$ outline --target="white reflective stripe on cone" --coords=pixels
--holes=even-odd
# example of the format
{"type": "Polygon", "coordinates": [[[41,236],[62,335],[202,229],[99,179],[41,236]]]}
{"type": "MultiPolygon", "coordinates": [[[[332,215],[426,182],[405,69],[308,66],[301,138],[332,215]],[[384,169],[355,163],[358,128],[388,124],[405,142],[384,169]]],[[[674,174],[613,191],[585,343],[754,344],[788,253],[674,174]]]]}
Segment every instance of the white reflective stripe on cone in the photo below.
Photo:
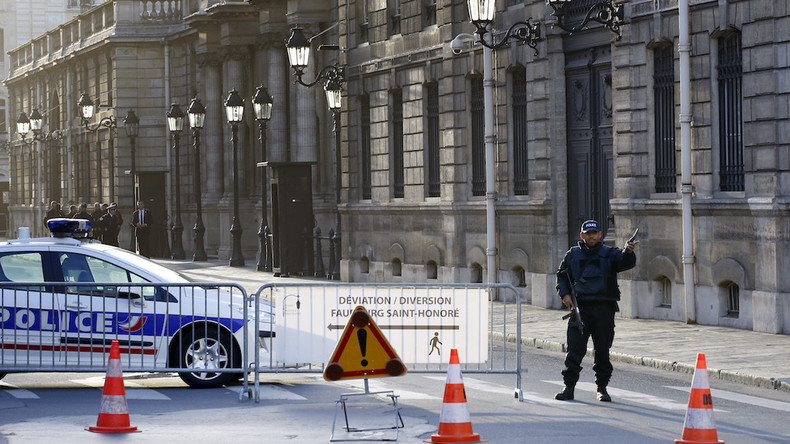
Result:
{"type": "Polygon", "coordinates": [[[691,389],[709,389],[709,382],[707,369],[696,369],[693,376],[691,389]]]}
{"type": "Polygon", "coordinates": [[[460,365],[456,364],[448,365],[448,371],[447,376],[446,383],[455,384],[462,384],[462,380],[461,371],[460,365]]]}
{"type": "Polygon", "coordinates": [[[471,421],[470,415],[466,403],[443,403],[440,419],[440,423],[470,423],[471,421]]]}
{"type": "Polygon", "coordinates": [[[101,400],[100,409],[100,413],[109,414],[128,414],[128,409],[126,400],[125,396],[109,395],[103,395],[101,400]]]}
{"type": "Polygon", "coordinates": [[[109,359],[108,364],[106,375],[112,377],[122,377],[122,367],[120,359],[109,359]]]}
{"type": "Polygon", "coordinates": [[[713,409],[708,409],[688,408],[684,424],[684,428],[695,429],[715,429],[714,413],[713,409]]]}

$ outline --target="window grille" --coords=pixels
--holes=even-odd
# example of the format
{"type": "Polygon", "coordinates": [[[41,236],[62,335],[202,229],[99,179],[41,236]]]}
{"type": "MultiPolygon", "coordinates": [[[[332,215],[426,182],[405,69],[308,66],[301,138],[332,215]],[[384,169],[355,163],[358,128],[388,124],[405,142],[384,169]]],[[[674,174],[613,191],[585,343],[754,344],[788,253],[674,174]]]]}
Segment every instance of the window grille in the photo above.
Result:
{"type": "Polygon", "coordinates": [[[438,84],[431,84],[426,87],[427,99],[427,126],[428,132],[427,149],[428,147],[427,157],[428,197],[440,197],[440,158],[439,154],[440,150],[439,109],[439,101],[438,84]]]}
{"type": "Polygon", "coordinates": [[[401,0],[389,0],[388,10],[389,10],[390,35],[395,35],[401,33],[401,0]]]}
{"type": "Polygon", "coordinates": [[[670,280],[666,277],[663,277],[658,280],[659,291],[660,293],[660,307],[672,307],[672,285],[670,280]]]}
{"type": "Polygon", "coordinates": [[[514,176],[514,195],[528,195],[528,145],[527,128],[528,124],[527,111],[526,73],[524,69],[518,69],[513,72],[513,145],[514,154],[513,158],[514,176]]]}
{"type": "Polygon", "coordinates": [[[739,288],[737,284],[731,282],[726,286],[727,294],[727,316],[732,317],[739,317],[739,288]]]}
{"type": "Polygon", "coordinates": [[[654,86],[655,152],[655,189],[657,193],[671,193],[676,191],[675,131],[674,72],[673,46],[668,45],[654,50],[654,86]]]}
{"type": "Polygon", "coordinates": [[[718,89],[719,101],[719,119],[720,191],[744,191],[744,171],[742,125],[742,73],[741,36],[737,32],[719,39],[718,89]]]}
{"type": "Polygon", "coordinates": [[[396,198],[404,198],[404,162],[403,143],[404,139],[403,128],[403,111],[402,90],[398,89],[392,92],[393,119],[392,117],[393,141],[392,164],[393,190],[393,196],[396,198]]]}
{"type": "Polygon", "coordinates": [[[371,135],[370,112],[370,101],[369,96],[362,96],[360,100],[360,126],[361,134],[360,141],[361,147],[362,199],[371,199],[371,135]]]}
{"type": "Polygon", "coordinates": [[[472,160],[472,192],[473,196],[481,196],[485,195],[485,147],[484,132],[485,128],[484,119],[484,102],[483,79],[480,77],[475,77],[471,83],[471,138],[472,160]]]}
{"type": "Polygon", "coordinates": [[[437,6],[436,4],[436,0],[425,0],[424,11],[424,16],[425,26],[436,25],[437,23],[437,17],[436,10],[437,6]]]}

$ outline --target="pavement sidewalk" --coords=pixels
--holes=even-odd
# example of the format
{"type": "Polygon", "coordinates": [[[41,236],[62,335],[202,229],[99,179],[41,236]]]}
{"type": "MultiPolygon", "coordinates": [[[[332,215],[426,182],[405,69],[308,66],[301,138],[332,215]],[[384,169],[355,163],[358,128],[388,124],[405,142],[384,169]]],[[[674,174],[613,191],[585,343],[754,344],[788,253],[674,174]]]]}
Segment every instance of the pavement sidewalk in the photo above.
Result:
{"type": "MultiPolygon", "coordinates": [[[[778,335],[728,328],[659,320],[617,318],[614,344],[611,351],[612,360],[690,374],[694,371],[697,353],[705,353],[709,376],[739,383],[790,392],[790,335],[778,335]]],[[[197,281],[239,283],[250,295],[266,283],[329,282],[325,279],[303,277],[275,278],[272,273],[256,271],[255,259],[247,259],[245,267],[229,267],[227,261],[213,260],[202,262],[156,259],[158,263],[182,272],[197,281]]],[[[549,309],[522,304],[522,343],[527,346],[558,352],[565,351],[564,310],[549,309]]],[[[511,342],[516,340],[516,311],[510,303],[505,317],[501,304],[494,303],[494,332],[503,332],[511,342]]]]}

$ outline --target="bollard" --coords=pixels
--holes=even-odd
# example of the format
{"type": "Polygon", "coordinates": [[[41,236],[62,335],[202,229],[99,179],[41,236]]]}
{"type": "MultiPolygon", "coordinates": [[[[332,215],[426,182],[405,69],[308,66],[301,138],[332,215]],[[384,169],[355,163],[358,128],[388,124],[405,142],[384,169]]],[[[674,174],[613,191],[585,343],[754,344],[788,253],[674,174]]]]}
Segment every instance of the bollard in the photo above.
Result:
{"type": "Polygon", "coordinates": [[[322,240],[320,227],[316,226],[314,231],[315,247],[314,260],[315,258],[315,270],[314,277],[322,277],[325,275],[325,271],[323,263],[322,247],[321,242],[322,240]]]}

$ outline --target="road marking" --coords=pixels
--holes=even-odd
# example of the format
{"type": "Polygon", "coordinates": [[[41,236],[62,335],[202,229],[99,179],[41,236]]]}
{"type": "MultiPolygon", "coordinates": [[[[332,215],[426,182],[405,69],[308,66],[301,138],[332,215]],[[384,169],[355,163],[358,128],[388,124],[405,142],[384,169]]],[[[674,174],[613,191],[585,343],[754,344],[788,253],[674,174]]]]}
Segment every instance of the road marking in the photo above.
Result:
{"type": "MultiPolygon", "coordinates": [[[[142,400],[170,400],[171,398],[153,389],[145,388],[142,384],[132,381],[124,380],[124,385],[127,399],[142,400]]],[[[72,379],[71,382],[78,384],[84,385],[91,388],[103,388],[105,379],[104,375],[79,379],[72,379]]]]}
{"type": "MultiPolygon", "coordinates": [[[[393,391],[395,395],[399,396],[399,400],[436,400],[441,399],[434,396],[422,393],[395,388],[385,383],[384,378],[378,378],[374,379],[368,379],[368,387],[371,392],[382,391],[393,391]]],[[[339,382],[347,387],[362,390],[364,391],[364,380],[354,380],[350,379],[339,382]]],[[[324,382],[325,381],[322,375],[311,374],[306,376],[311,379],[319,379],[324,382]]],[[[379,398],[390,401],[392,399],[385,395],[378,395],[379,398]]]]}
{"type": "MultiPolygon", "coordinates": [[[[768,408],[781,411],[790,412],[790,403],[786,402],[772,400],[738,393],[715,389],[711,389],[711,395],[714,401],[719,398],[756,406],[768,408]]],[[[682,391],[687,393],[691,390],[689,387],[665,386],[667,388],[682,391]]]]}
{"type": "MultiPolygon", "coordinates": [[[[307,398],[292,392],[285,388],[279,385],[267,384],[261,384],[259,387],[260,398],[264,400],[307,400],[307,398]]],[[[238,394],[245,388],[242,386],[235,386],[231,387],[226,387],[226,389],[238,394]]],[[[249,386],[252,390],[252,385],[249,386]]]]}
{"type": "MultiPolygon", "coordinates": [[[[463,377],[464,388],[498,394],[502,394],[512,398],[515,393],[515,388],[489,382],[473,378],[463,377]]],[[[551,404],[555,405],[566,404],[564,401],[559,401],[552,398],[547,398],[535,392],[523,392],[523,400],[544,404],[551,404]]],[[[425,378],[438,381],[445,381],[447,377],[439,376],[425,376],[425,378]]]]}
{"type": "MultiPolygon", "coordinates": [[[[607,390],[615,400],[619,399],[661,408],[668,410],[672,410],[685,411],[688,407],[687,403],[682,404],[675,401],[643,393],[620,389],[609,386],[607,390]]],[[[597,389],[596,385],[592,383],[581,382],[576,384],[576,390],[595,393],[597,389]]],[[[565,386],[563,381],[544,381],[543,382],[560,386],[565,386]]],[[[715,409],[718,412],[727,412],[723,410],[715,409]]]]}
{"type": "MultiPolygon", "coordinates": [[[[4,389],[4,391],[13,397],[17,399],[41,399],[36,394],[28,390],[24,389],[12,388],[4,389]]],[[[5,386],[14,387],[6,384],[2,384],[5,386]]]]}

